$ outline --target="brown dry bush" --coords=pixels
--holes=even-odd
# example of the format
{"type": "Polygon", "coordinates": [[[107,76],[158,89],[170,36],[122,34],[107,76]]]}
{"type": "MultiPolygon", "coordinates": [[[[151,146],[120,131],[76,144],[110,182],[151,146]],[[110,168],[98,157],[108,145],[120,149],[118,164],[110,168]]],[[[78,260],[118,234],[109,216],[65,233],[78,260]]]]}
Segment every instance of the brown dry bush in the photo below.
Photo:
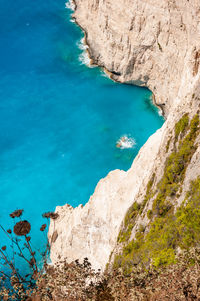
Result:
{"type": "MultiPolygon", "coordinates": [[[[65,300],[70,301],[152,301],[184,301],[200,300],[200,248],[191,249],[178,256],[176,264],[156,269],[145,270],[140,265],[134,265],[131,273],[125,275],[121,269],[115,270],[110,267],[108,272],[101,273],[93,270],[87,258],[81,263],[78,260],[69,264],[64,260],[54,265],[47,264],[50,248],[49,242],[47,241],[46,249],[43,253],[43,267],[39,268],[36,258],[36,254],[31,245],[31,236],[26,235],[30,233],[31,226],[27,220],[22,221],[20,220],[14,226],[14,233],[11,229],[5,230],[0,224],[0,227],[12,242],[13,251],[19,256],[29,265],[30,273],[24,276],[15,265],[14,259],[9,259],[7,252],[7,246],[5,245],[0,248],[0,300],[48,301],[52,300],[57,301],[65,300]],[[25,247],[30,256],[26,257],[17,236],[22,237],[25,247]]],[[[24,210],[17,210],[10,214],[11,218],[20,218],[24,210]]],[[[54,219],[58,216],[48,212],[44,217],[54,219]]],[[[46,231],[46,224],[43,224],[39,230],[43,232],[46,231]]]]}

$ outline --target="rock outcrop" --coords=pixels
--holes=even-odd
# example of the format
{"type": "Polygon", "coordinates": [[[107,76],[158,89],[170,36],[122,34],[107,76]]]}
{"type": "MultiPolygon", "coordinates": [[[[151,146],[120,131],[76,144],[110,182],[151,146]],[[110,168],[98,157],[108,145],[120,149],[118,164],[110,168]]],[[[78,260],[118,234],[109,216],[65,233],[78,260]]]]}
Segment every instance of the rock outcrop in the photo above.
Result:
{"type": "Polygon", "coordinates": [[[74,16],[76,20],[87,33],[87,43],[89,47],[89,52],[91,57],[95,63],[106,68],[112,74],[112,78],[118,81],[140,85],[145,85],[154,93],[157,103],[165,105],[167,113],[177,97],[181,100],[189,91],[189,87],[194,81],[194,77],[198,74],[199,60],[200,17],[199,2],[196,0],[160,0],[146,0],[142,1],[138,0],[124,0],[120,1],[110,0],[76,0],[76,10],[74,16]]]}
{"type": "MultiPolygon", "coordinates": [[[[58,234],[56,239],[51,246],[51,258],[53,262],[66,258],[70,261],[76,259],[82,259],[87,256],[94,267],[104,269],[116,244],[119,231],[126,212],[134,201],[141,203],[145,194],[147,184],[153,173],[157,174],[154,182],[158,182],[162,175],[167,154],[166,148],[175,124],[186,111],[191,117],[197,112],[200,102],[199,68],[200,58],[200,13],[199,0],[123,0],[119,1],[113,0],[76,0],[76,8],[74,16],[77,22],[85,31],[88,50],[93,63],[105,68],[112,79],[126,83],[147,86],[154,94],[156,104],[162,106],[166,117],[166,121],[161,129],[151,136],[142,148],[127,172],[117,170],[110,172],[108,176],[99,182],[92,197],[84,207],[80,206],[74,209],[68,205],[55,208],[59,215],[58,220],[51,222],[49,233],[50,240],[55,230],[58,234]]],[[[188,167],[183,185],[183,189],[178,201],[179,203],[183,200],[185,192],[188,188],[191,179],[199,174],[200,151],[198,147],[188,167]]],[[[144,215],[138,223],[143,223],[147,222],[144,215]]]]}

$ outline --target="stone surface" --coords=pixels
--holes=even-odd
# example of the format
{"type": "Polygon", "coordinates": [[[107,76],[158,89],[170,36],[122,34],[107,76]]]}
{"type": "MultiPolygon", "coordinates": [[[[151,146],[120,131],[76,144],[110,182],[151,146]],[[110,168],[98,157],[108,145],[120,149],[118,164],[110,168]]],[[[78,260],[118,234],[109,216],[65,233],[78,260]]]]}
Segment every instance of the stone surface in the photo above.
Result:
{"type": "Polygon", "coordinates": [[[165,104],[167,113],[176,97],[183,97],[185,93],[185,84],[189,85],[194,79],[194,75],[198,73],[199,57],[197,54],[199,50],[200,32],[200,18],[199,1],[195,0],[190,1],[186,0],[123,0],[118,1],[114,0],[76,0],[77,9],[74,15],[75,19],[87,33],[87,41],[91,57],[96,64],[103,66],[108,70],[113,73],[112,77],[116,80],[123,82],[127,82],[146,86],[150,88],[154,94],[158,104],[165,104]]]}
{"type": "MultiPolygon", "coordinates": [[[[110,172],[106,178],[100,180],[93,195],[84,207],[80,206],[74,209],[68,205],[55,208],[59,215],[58,220],[50,222],[49,239],[56,230],[59,236],[51,247],[51,258],[54,263],[60,259],[66,258],[70,261],[87,257],[95,268],[104,269],[115,246],[121,223],[127,210],[134,201],[142,202],[146,190],[146,186],[153,173],[156,172],[156,183],[162,175],[166,156],[166,146],[176,122],[180,119],[184,112],[188,112],[192,116],[198,109],[200,102],[199,72],[200,52],[200,10],[199,1],[195,0],[100,0],[76,0],[76,9],[74,16],[79,25],[85,30],[87,43],[89,47],[89,53],[94,63],[105,68],[113,79],[117,81],[148,86],[154,94],[156,103],[162,105],[167,119],[163,127],[150,137],[135,159],[130,169],[126,172],[118,170],[110,172]]],[[[187,171],[185,179],[183,193],[180,199],[180,203],[183,198],[184,192],[188,189],[190,180],[199,174],[200,146],[192,159],[187,171]]]]}

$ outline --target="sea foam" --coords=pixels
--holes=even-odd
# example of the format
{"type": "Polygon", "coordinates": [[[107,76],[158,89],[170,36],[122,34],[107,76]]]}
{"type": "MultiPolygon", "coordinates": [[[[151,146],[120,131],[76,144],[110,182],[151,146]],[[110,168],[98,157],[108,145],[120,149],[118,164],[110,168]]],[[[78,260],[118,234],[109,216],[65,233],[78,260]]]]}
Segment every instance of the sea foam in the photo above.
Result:
{"type": "Polygon", "coordinates": [[[103,77],[110,79],[109,74],[108,76],[108,72],[107,74],[104,70],[101,70],[100,75],[103,77]]]}
{"type": "Polygon", "coordinates": [[[123,137],[122,135],[118,141],[117,140],[116,146],[117,148],[124,149],[128,149],[133,148],[136,144],[136,143],[135,139],[127,135],[123,135],[123,137]]]}
{"type": "Polygon", "coordinates": [[[92,67],[90,63],[90,59],[89,55],[87,51],[88,47],[89,46],[85,44],[85,38],[83,37],[77,44],[78,48],[83,51],[81,53],[79,56],[79,59],[80,63],[86,65],[86,66],[91,68],[92,67]]]}
{"type": "MultiPolygon", "coordinates": [[[[79,60],[81,64],[82,65],[86,65],[87,67],[91,67],[90,63],[90,59],[88,54],[86,50],[88,49],[88,47],[85,43],[85,38],[83,37],[77,44],[78,48],[83,51],[82,52],[79,56],[79,60]]],[[[69,0],[69,1],[65,3],[65,7],[70,10],[73,11],[75,10],[75,5],[73,0],[69,0]]],[[[75,23],[75,21],[73,17],[71,16],[70,22],[75,23]]]]}
{"type": "Polygon", "coordinates": [[[75,5],[73,0],[69,0],[69,1],[65,3],[65,7],[68,9],[72,10],[73,12],[75,9],[75,5]]]}

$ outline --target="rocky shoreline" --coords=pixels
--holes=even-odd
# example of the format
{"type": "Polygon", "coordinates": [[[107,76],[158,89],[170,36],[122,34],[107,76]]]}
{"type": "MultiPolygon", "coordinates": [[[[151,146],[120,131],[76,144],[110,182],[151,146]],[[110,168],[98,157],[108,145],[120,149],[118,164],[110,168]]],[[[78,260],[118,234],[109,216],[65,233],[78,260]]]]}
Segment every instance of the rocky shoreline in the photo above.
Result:
{"type": "MultiPolygon", "coordinates": [[[[194,0],[193,2],[182,0],[167,1],[147,0],[143,2],[136,0],[124,0],[118,4],[115,0],[76,0],[75,11],[73,15],[77,23],[84,31],[89,55],[93,63],[105,69],[113,80],[130,84],[135,84],[148,87],[153,93],[155,103],[165,111],[166,121],[160,130],[151,136],[139,152],[128,172],[117,170],[110,172],[106,178],[100,180],[93,195],[85,206],[80,206],[74,209],[68,205],[56,208],[59,218],[51,223],[49,231],[50,238],[57,232],[56,240],[51,244],[51,258],[53,263],[65,258],[71,261],[77,259],[82,260],[87,256],[94,268],[104,270],[109,260],[113,261],[113,256],[119,249],[117,238],[125,215],[128,209],[135,201],[140,204],[144,199],[147,185],[153,174],[155,174],[154,182],[156,186],[163,174],[167,157],[173,149],[173,134],[174,126],[186,112],[191,117],[199,111],[200,87],[199,82],[200,76],[199,65],[200,61],[198,53],[200,46],[200,17],[198,1],[194,0]]],[[[182,187],[182,192],[175,201],[178,205],[183,201],[191,181],[199,174],[200,162],[200,149],[199,144],[192,159],[188,166],[182,187]]],[[[148,225],[147,211],[152,207],[151,199],[146,205],[142,213],[137,219],[132,230],[132,238],[140,225],[148,225]]]]}

